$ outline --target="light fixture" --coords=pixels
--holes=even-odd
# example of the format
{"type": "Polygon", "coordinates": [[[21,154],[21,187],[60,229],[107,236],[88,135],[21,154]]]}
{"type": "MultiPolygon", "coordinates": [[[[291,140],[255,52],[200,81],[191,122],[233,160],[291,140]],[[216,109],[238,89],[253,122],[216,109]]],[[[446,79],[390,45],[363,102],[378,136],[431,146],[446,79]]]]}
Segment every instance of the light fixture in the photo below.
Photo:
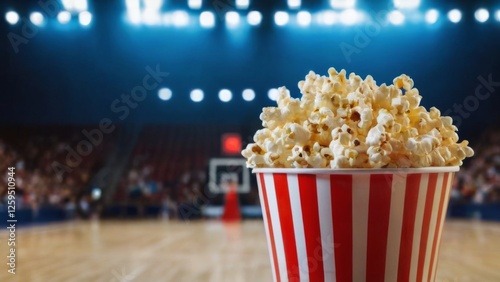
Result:
{"type": "Polygon", "coordinates": [[[200,16],[199,21],[201,26],[207,28],[209,28],[214,27],[215,23],[215,17],[213,13],[208,11],[205,11],[200,14],[200,16]]]}
{"type": "Polygon", "coordinates": [[[144,8],[144,9],[149,10],[160,11],[163,4],[163,0],[143,0],[144,8]]]}
{"type": "Polygon", "coordinates": [[[486,22],[489,18],[489,14],[488,10],[484,9],[485,8],[481,8],[477,10],[476,10],[474,14],[475,18],[478,22],[482,23],[486,22]]]}
{"type": "Polygon", "coordinates": [[[189,8],[194,9],[200,9],[202,6],[202,0],[188,0],[188,4],[189,8]]]}
{"type": "Polygon", "coordinates": [[[255,94],[254,90],[250,89],[245,89],[244,91],[243,89],[242,96],[244,100],[249,102],[250,101],[254,100],[255,98],[255,94]]]}
{"type": "Polygon", "coordinates": [[[220,90],[218,95],[220,100],[223,102],[229,102],[232,98],[232,92],[230,90],[226,89],[221,89],[223,90],[220,90]]]}
{"type": "Polygon", "coordinates": [[[262,20],[262,14],[258,11],[250,11],[247,16],[247,21],[249,25],[255,26],[260,25],[260,24],[262,20]]]}
{"type": "Polygon", "coordinates": [[[228,27],[235,27],[239,25],[240,21],[240,16],[237,12],[231,11],[230,11],[225,14],[225,18],[226,24],[228,27]]]}
{"type": "Polygon", "coordinates": [[[353,8],[355,5],[356,1],[354,0],[330,0],[330,4],[332,8],[337,9],[346,9],[353,8]]]}
{"type": "Polygon", "coordinates": [[[17,12],[12,11],[8,11],[5,16],[6,21],[10,24],[13,25],[15,25],[19,20],[19,16],[17,12]]]}
{"type": "Polygon", "coordinates": [[[288,8],[291,9],[299,9],[301,5],[301,0],[287,0],[288,8]]]}
{"type": "Polygon", "coordinates": [[[325,11],[318,13],[316,17],[317,17],[317,21],[321,24],[326,25],[332,25],[338,21],[339,19],[339,15],[335,11],[329,10],[325,10],[325,11]]]}
{"type": "Polygon", "coordinates": [[[176,11],[172,13],[172,15],[171,20],[174,26],[180,27],[185,26],[189,24],[189,15],[184,11],[176,11]]]}
{"type": "Polygon", "coordinates": [[[71,19],[71,13],[67,11],[62,11],[58,13],[57,17],[58,21],[62,24],[64,24],[68,23],[71,19]]]}
{"type": "Polygon", "coordinates": [[[44,20],[44,16],[39,12],[34,12],[30,14],[30,20],[33,24],[37,26],[41,26],[43,24],[44,20]]]}
{"type": "Polygon", "coordinates": [[[340,14],[340,22],[345,25],[353,25],[357,23],[361,20],[361,16],[362,17],[360,13],[354,9],[349,9],[342,11],[340,14]]]}
{"type": "Polygon", "coordinates": [[[297,23],[302,26],[308,26],[311,22],[311,15],[309,12],[305,11],[301,11],[297,13],[297,23]]]}
{"type": "Polygon", "coordinates": [[[274,14],[274,18],[275,24],[279,26],[283,26],[287,24],[289,20],[289,14],[285,12],[281,11],[279,11],[274,14]]]}
{"type": "Polygon", "coordinates": [[[249,6],[249,0],[236,0],[236,7],[239,9],[247,9],[249,6]]]}
{"type": "Polygon", "coordinates": [[[88,10],[88,5],[87,0],[73,0],[73,7],[75,11],[80,12],[88,10]]]}
{"type": "Polygon", "coordinates": [[[461,11],[457,9],[453,9],[448,12],[448,16],[449,20],[453,23],[457,23],[461,21],[462,15],[461,11]]]}
{"type": "Polygon", "coordinates": [[[432,24],[436,23],[439,17],[439,12],[435,9],[431,9],[427,11],[425,15],[425,20],[428,24],[432,24]]]}
{"type": "Polygon", "coordinates": [[[84,12],[80,12],[78,16],[80,24],[83,26],[88,26],[91,22],[92,18],[92,14],[91,13],[87,11],[82,11],[84,12]]]}
{"type": "Polygon", "coordinates": [[[273,88],[268,91],[268,98],[273,101],[276,101],[278,96],[278,89],[274,88],[273,88]]]}
{"type": "Polygon", "coordinates": [[[202,90],[198,89],[195,89],[191,91],[190,96],[191,100],[195,102],[201,102],[203,100],[204,96],[204,94],[202,90]]]}
{"type": "Polygon", "coordinates": [[[394,6],[399,9],[414,9],[419,7],[421,2],[420,0],[394,0],[394,6]]]}
{"type": "Polygon", "coordinates": [[[161,100],[166,101],[171,99],[172,95],[172,91],[168,88],[162,88],[158,91],[158,95],[161,100]]]}
{"type": "Polygon", "coordinates": [[[404,22],[405,18],[404,14],[401,11],[395,10],[393,11],[392,11],[388,14],[388,18],[389,22],[390,22],[395,25],[400,25],[404,22]]]}

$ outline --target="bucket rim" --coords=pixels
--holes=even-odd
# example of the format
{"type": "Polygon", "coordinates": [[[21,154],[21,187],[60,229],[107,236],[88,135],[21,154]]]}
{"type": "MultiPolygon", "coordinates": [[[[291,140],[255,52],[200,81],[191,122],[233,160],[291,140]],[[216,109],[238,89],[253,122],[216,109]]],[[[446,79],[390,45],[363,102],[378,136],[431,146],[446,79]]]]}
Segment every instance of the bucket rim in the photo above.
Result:
{"type": "Polygon", "coordinates": [[[436,167],[414,168],[344,168],[333,169],[327,168],[256,168],[252,169],[252,173],[270,173],[293,174],[318,174],[322,175],[357,174],[419,174],[438,173],[455,172],[459,171],[460,167],[458,166],[446,166],[442,167],[436,167]]]}

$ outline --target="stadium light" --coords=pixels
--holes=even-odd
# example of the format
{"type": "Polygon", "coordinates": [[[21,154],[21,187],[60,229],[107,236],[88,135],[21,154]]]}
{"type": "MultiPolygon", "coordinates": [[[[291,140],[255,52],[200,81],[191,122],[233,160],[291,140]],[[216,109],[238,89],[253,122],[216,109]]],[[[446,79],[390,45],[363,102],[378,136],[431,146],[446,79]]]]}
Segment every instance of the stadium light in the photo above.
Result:
{"type": "Polygon", "coordinates": [[[461,11],[457,9],[453,9],[448,12],[448,19],[453,23],[458,23],[462,19],[462,15],[461,11]]]}
{"type": "Polygon", "coordinates": [[[356,1],[354,0],[330,0],[330,4],[332,8],[337,9],[347,9],[354,8],[356,1]]]}
{"type": "Polygon", "coordinates": [[[203,100],[204,96],[204,94],[202,90],[198,89],[191,90],[190,97],[193,102],[201,102],[203,100]]]}
{"type": "Polygon", "coordinates": [[[249,6],[249,0],[236,0],[236,7],[239,9],[247,9],[249,6]]]}
{"type": "Polygon", "coordinates": [[[335,24],[338,20],[339,15],[335,12],[330,10],[326,10],[317,14],[317,20],[320,24],[327,25],[331,25],[335,24]]]}
{"type": "Polygon", "coordinates": [[[71,13],[67,11],[62,11],[58,13],[57,17],[58,21],[62,24],[67,24],[71,19],[71,13]]]}
{"type": "Polygon", "coordinates": [[[287,24],[289,20],[289,14],[285,12],[281,11],[279,11],[274,14],[274,18],[275,24],[279,26],[283,26],[287,24]]]}
{"type": "Polygon", "coordinates": [[[11,25],[15,25],[19,20],[19,16],[17,12],[12,11],[8,11],[5,16],[6,21],[11,25]]]}
{"type": "Polygon", "coordinates": [[[404,15],[401,11],[395,10],[393,11],[391,11],[388,15],[388,20],[394,25],[399,25],[403,24],[405,20],[405,16],[404,15]]]}
{"type": "Polygon", "coordinates": [[[170,100],[172,96],[172,91],[168,88],[161,88],[160,90],[159,88],[158,94],[159,98],[164,101],[170,100]]]}
{"type": "MultiPolygon", "coordinates": [[[[140,11],[141,9],[140,0],[126,0],[125,2],[127,10],[129,11],[132,10],[140,11]]],[[[64,2],[64,0],[63,0],[63,4],[64,2]]]]}
{"type": "Polygon", "coordinates": [[[144,6],[146,11],[147,10],[160,11],[163,4],[163,0],[143,0],[144,6]]]}
{"type": "Polygon", "coordinates": [[[70,10],[70,11],[75,9],[74,2],[76,1],[72,0],[62,0],[62,3],[65,10],[70,10]]]}
{"type": "Polygon", "coordinates": [[[221,89],[223,90],[220,90],[218,95],[220,100],[223,102],[227,102],[231,101],[232,97],[232,92],[230,90],[226,89],[221,89]]]}
{"type": "Polygon", "coordinates": [[[78,16],[80,24],[83,26],[88,26],[91,22],[92,18],[92,14],[91,13],[87,11],[82,11],[84,12],[80,12],[78,16]]]}
{"type": "Polygon", "coordinates": [[[478,22],[482,23],[486,22],[489,18],[489,14],[488,10],[484,9],[485,8],[481,8],[477,10],[476,10],[474,14],[475,18],[478,22]]]}
{"type": "Polygon", "coordinates": [[[185,26],[189,24],[189,15],[184,11],[174,11],[172,15],[171,20],[174,26],[180,27],[185,26]]]}
{"type": "Polygon", "coordinates": [[[242,96],[244,100],[249,102],[254,100],[255,98],[255,94],[254,90],[250,89],[245,89],[244,91],[243,89],[242,96]]]}
{"type": "Polygon", "coordinates": [[[215,17],[213,13],[208,11],[205,11],[200,14],[200,16],[199,21],[201,26],[207,28],[209,28],[214,27],[215,23],[215,17]]]}
{"type": "Polygon", "coordinates": [[[273,88],[268,91],[268,98],[273,101],[276,101],[278,96],[278,89],[274,88],[273,88]]]}
{"type": "Polygon", "coordinates": [[[419,7],[421,2],[420,0],[394,0],[394,6],[399,9],[414,9],[419,7]]]}
{"type": "Polygon", "coordinates": [[[140,24],[141,20],[141,16],[140,12],[134,12],[128,11],[127,14],[127,19],[133,24],[140,24]]]}
{"type": "Polygon", "coordinates": [[[495,19],[500,22],[500,10],[497,10],[495,14],[495,19]]]}
{"type": "Polygon", "coordinates": [[[127,17],[130,22],[134,24],[139,24],[141,21],[141,15],[140,0],[126,0],[127,13],[127,17]]]}
{"type": "Polygon", "coordinates": [[[200,9],[202,6],[202,0],[188,0],[188,4],[189,8],[194,9],[200,9]]]}
{"type": "Polygon", "coordinates": [[[432,10],[428,10],[425,15],[425,20],[428,24],[432,24],[436,23],[439,17],[439,12],[435,9],[430,9],[432,10]]]}
{"type": "Polygon", "coordinates": [[[250,11],[247,16],[247,21],[249,25],[255,26],[260,25],[260,24],[262,20],[262,15],[260,12],[256,11],[250,11]]]}
{"type": "Polygon", "coordinates": [[[44,16],[39,12],[34,12],[30,14],[30,20],[33,24],[37,26],[41,26],[43,24],[44,20],[44,16]]]}
{"type": "Polygon", "coordinates": [[[161,20],[160,10],[163,3],[163,1],[161,0],[144,0],[144,6],[145,6],[142,12],[142,21],[146,24],[151,25],[160,24],[161,20]]]}
{"type": "Polygon", "coordinates": [[[226,24],[227,26],[232,28],[238,26],[240,23],[240,15],[236,12],[232,11],[225,13],[225,18],[226,24]]]}
{"type": "Polygon", "coordinates": [[[309,12],[305,11],[301,11],[297,13],[297,23],[302,26],[306,26],[310,25],[311,21],[311,15],[309,12]]]}
{"type": "Polygon", "coordinates": [[[83,11],[87,11],[88,9],[88,5],[87,0],[74,0],[73,3],[73,7],[75,11],[79,12],[83,11]]]}
{"type": "Polygon", "coordinates": [[[357,23],[361,20],[362,16],[359,12],[353,9],[348,9],[343,11],[342,11],[340,15],[340,22],[345,25],[352,25],[357,23]]]}
{"type": "Polygon", "coordinates": [[[301,0],[287,0],[288,8],[291,9],[299,9],[301,5],[301,0]]]}
{"type": "Polygon", "coordinates": [[[159,24],[161,20],[160,14],[159,11],[151,9],[146,9],[142,11],[142,17],[141,21],[145,23],[145,24],[152,25],[159,24]]]}

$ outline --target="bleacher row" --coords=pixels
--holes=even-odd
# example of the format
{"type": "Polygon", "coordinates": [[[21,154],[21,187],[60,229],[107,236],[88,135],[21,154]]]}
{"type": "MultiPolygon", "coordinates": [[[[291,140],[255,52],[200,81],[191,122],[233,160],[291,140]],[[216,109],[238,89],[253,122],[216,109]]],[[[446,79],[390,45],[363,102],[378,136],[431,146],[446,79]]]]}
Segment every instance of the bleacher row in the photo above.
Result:
{"type": "MultiPolygon", "coordinates": [[[[242,132],[239,127],[227,125],[147,125],[142,128],[132,153],[127,167],[113,199],[113,207],[108,207],[108,214],[117,213],[131,215],[141,214],[146,215],[151,215],[163,209],[176,210],[177,217],[184,218],[192,211],[196,214],[194,218],[202,216],[202,205],[216,206],[220,207],[224,201],[224,195],[213,195],[207,196],[208,167],[209,159],[215,157],[241,157],[239,154],[235,156],[225,156],[221,154],[221,137],[224,133],[233,132],[242,132]]],[[[240,195],[240,201],[242,205],[258,205],[258,196],[255,186],[254,191],[248,194],[240,195]]]]}
{"type": "MultiPolygon", "coordinates": [[[[0,128],[0,171],[6,171],[6,167],[15,167],[16,197],[16,210],[21,218],[19,224],[42,223],[72,217],[77,213],[84,217],[88,216],[83,208],[89,201],[89,190],[92,177],[106,159],[106,153],[113,145],[115,141],[115,134],[107,135],[98,146],[92,146],[92,152],[86,156],[79,155],[80,161],[71,164],[67,162],[68,151],[77,150],[78,143],[85,139],[82,133],[84,127],[66,126],[49,126],[43,127],[15,126],[0,128]],[[67,169],[58,170],[54,167],[66,167],[67,169]]],[[[0,178],[0,215],[5,216],[7,189],[6,180],[3,174],[0,178]]],[[[78,160],[73,157],[72,161],[78,160]]]]}
{"type": "MultiPolygon", "coordinates": [[[[158,209],[167,202],[178,204],[188,204],[198,201],[206,190],[208,160],[213,157],[221,157],[220,136],[225,133],[237,132],[242,134],[244,141],[248,141],[248,133],[253,131],[243,127],[227,125],[144,125],[133,140],[123,140],[119,133],[125,126],[117,128],[116,132],[104,136],[102,143],[95,146],[90,154],[82,157],[82,162],[70,172],[65,172],[62,178],[58,178],[53,166],[54,161],[67,166],[66,159],[69,148],[75,149],[85,137],[82,133],[82,129],[92,130],[93,126],[4,127],[0,129],[0,171],[6,171],[7,166],[16,166],[18,204],[20,208],[42,211],[46,207],[55,207],[83,214],[91,212],[93,199],[90,192],[94,186],[93,177],[104,168],[111,152],[119,143],[136,142],[131,148],[130,156],[125,161],[125,168],[119,176],[120,181],[108,202],[101,202],[102,205],[119,204],[148,206],[155,205],[158,209]],[[141,189],[141,197],[137,198],[134,193],[135,188],[141,189]]],[[[467,161],[455,178],[453,190],[451,196],[450,213],[457,216],[500,219],[500,130],[493,129],[484,132],[472,145],[476,151],[476,155],[467,161]]],[[[243,205],[258,205],[258,196],[254,189],[249,195],[239,195],[243,205]]],[[[6,181],[4,174],[0,179],[0,210],[5,207],[6,193],[6,181]]],[[[217,196],[210,199],[215,206],[220,206],[223,202],[223,196],[217,196]]]]}
{"type": "Polygon", "coordinates": [[[217,156],[220,151],[219,142],[221,133],[216,128],[212,128],[205,126],[191,126],[187,127],[173,126],[160,126],[148,126],[144,127],[133,154],[131,163],[133,164],[135,159],[140,160],[145,158],[149,165],[154,168],[153,178],[159,181],[174,182],[178,176],[187,171],[198,170],[205,170],[207,165],[208,159],[212,156],[217,156]]]}

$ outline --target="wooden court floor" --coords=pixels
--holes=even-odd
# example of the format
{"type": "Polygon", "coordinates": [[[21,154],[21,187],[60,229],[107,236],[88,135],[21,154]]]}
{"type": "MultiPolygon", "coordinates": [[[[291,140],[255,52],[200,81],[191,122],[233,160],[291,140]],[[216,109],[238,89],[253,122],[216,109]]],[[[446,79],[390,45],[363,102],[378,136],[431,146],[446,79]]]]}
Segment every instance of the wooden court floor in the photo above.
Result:
{"type": "MultiPolygon", "coordinates": [[[[85,222],[79,221],[18,229],[16,234],[17,250],[17,266],[15,275],[7,273],[6,257],[8,253],[6,240],[8,233],[4,230],[0,232],[0,281],[41,282],[75,281],[110,282],[154,281],[208,281],[212,282],[271,281],[272,277],[262,220],[244,221],[240,224],[225,225],[217,221],[203,221],[186,223],[173,221],[150,220],[148,221],[101,221],[85,222]]],[[[493,223],[473,221],[447,221],[445,226],[437,276],[437,281],[461,282],[466,281],[500,281],[500,223],[493,223]]]]}

